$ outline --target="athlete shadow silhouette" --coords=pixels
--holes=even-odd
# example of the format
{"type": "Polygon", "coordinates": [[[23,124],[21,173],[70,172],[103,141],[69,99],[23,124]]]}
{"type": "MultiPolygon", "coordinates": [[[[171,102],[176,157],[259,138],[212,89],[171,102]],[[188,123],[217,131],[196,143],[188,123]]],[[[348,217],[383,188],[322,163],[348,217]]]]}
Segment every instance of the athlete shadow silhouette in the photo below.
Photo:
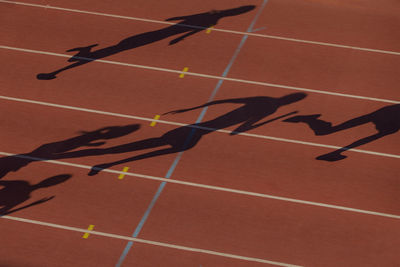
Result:
{"type": "Polygon", "coordinates": [[[347,156],[341,154],[348,150],[371,142],[388,135],[398,132],[400,128],[400,104],[387,106],[368,114],[355,118],[334,126],[329,122],[318,119],[321,115],[320,114],[300,116],[295,116],[287,119],[284,121],[295,123],[301,122],[305,123],[313,130],[316,135],[326,135],[351,128],[368,123],[373,123],[378,132],[377,133],[360,139],[348,145],[337,150],[317,157],[318,160],[333,161],[341,160],[347,157],[347,156]]]}
{"type": "Polygon", "coordinates": [[[120,137],[131,133],[139,129],[141,125],[135,124],[131,125],[123,126],[114,126],[102,128],[98,130],[89,132],[81,132],[81,135],[62,141],[45,144],[41,146],[29,153],[21,154],[0,158],[0,179],[8,173],[12,171],[16,171],[32,162],[37,161],[52,160],[76,157],[80,157],[82,155],[79,150],[69,154],[71,151],[84,146],[93,147],[100,146],[106,143],[105,141],[101,141],[120,137]]]}
{"type": "Polygon", "coordinates": [[[35,201],[31,203],[15,209],[14,208],[28,200],[31,196],[32,192],[39,189],[56,185],[64,182],[73,176],[66,174],[62,175],[55,176],[46,179],[37,184],[32,185],[28,182],[23,180],[4,180],[0,181],[0,190],[0,216],[10,214],[14,212],[46,202],[54,198],[54,196],[43,198],[39,200],[35,201]]]}
{"type": "Polygon", "coordinates": [[[96,44],[85,47],[80,47],[67,50],[67,52],[77,51],[78,53],[67,61],[72,62],[76,62],[72,64],[49,73],[41,73],[37,75],[37,79],[42,80],[47,80],[56,79],[56,75],[66,70],[80,66],[96,60],[100,59],[128,50],[136,48],[156,42],[175,35],[184,34],[169,42],[170,45],[176,44],[188,37],[217,24],[219,20],[225,17],[239,15],[253,10],[256,7],[252,5],[247,5],[236,8],[223,10],[215,10],[208,12],[199,14],[169,18],[167,21],[175,21],[180,20],[181,22],[165,28],[132,36],[122,40],[118,44],[103,48],[95,51],[91,51],[93,47],[98,46],[96,44]]]}
{"type": "Polygon", "coordinates": [[[185,112],[209,106],[228,103],[243,105],[236,109],[214,119],[208,121],[177,128],[166,133],[160,137],[152,138],[113,147],[101,149],[88,149],[82,152],[87,156],[102,154],[118,154],[141,150],[160,148],[160,149],[117,161],[94,166],[88,175],[94,175],[104,169],[120,164],[158,156],[181,152],[192,148],[198,143],[203,136],[218,130],[237,125],[236,129],[229,134],[235,135],[261,126],[273,121],[279,119],[297,112],[292,112],[276,118],[261,122],[264,118],[274,113],[279,107],[299,101],[306,97],[306,94],[300,93],[294,93],[278,98],[260,96],[256,97],[240,98],[214,101],[198,106],[192,108],[177,110],[165,114],[173,114],[185,112]],[[161,147],[168,146],[164,148],[161,147]]]}

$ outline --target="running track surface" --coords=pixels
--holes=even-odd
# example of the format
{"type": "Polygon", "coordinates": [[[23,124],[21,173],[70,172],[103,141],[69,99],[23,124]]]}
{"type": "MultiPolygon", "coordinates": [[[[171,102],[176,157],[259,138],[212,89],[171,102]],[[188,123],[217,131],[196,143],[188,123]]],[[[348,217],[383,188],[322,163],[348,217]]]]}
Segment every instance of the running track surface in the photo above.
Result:
{"type": "MultiPolygon", "coordinates": [[[[19,198],[13,209],[20,209],[0,218],[0,266],[343,266],[400,266],[400,204],[399,134],[395,133],[343,153],[347,158],[333,162],[316,160],[317,157],[377,132],[373,124],[369,123],[329,135],[317,136],[303,123],[291,123],[283,121],[296,111],[298,115],[322,114],[321,119],[337,124],[400,102],[400,49],[399,44],[400,6],[398,1],[275,0],[129,1],[54,1],[26,0],[22,2],[1,0],[0,4],[1,44],[1,157],[0,204],[19,198]],[[305,93],[304,99],[278,108],[264,120],[277,119],[239,135],[229,135],[239,124],[207,134],[192,148],[180,153],[174,153],[118,164],[89,177],[89,170],[95,165],[117,161],[152,151],[148,149],[110,154],[100,150],[181,131],[173,138],[182,142],[190,131],[173,130],[198,121],[210,121],[240,107],[239,103],[224,103],[182,113],[162,115],[170,111],[199,106],[211,100],[241,99],[259,96],[276,98],[294,93],[305,93]],[[75,54],[65,50],[97,44],[93,50],[109,47],[128,37],[169,27],[167,18],[234,8],[245,5],[256,5],[255,9],[239,15],[222,18],[208,34],[205,29],[173,45],[167,44],[178,35],[102,58],[105,62],[92,62],[60,73],[53,80],[38,80],[35,75],[53,71],[68,65],[67,59],[75,54]],[[76,150],[98,149],[98,154],[64,157],[47,150],[62,150],[66,140],[107,127],[116,130],[131,129],[109,139],[97,139],[72,148],[76,150]],[[62,183],[28,192],[11,181],[34,185],[49,177],[71,177],[62,183]],[[14,170],[10,167],[24,161],[21,156],[37,158],[14,170]],[[161,115],[155,126],[149,126],[155,115],[161,115]],[[183,78],[178,77],[185,66],[189,70],[183,78]],[[21,207],[39,200],[44,202],[25,208],[21,207]],[[123,178],[118,179],[124,167],[129,167],[123,178]]],[[[398,112],[387,116],[400,118],[398,112]]]]}

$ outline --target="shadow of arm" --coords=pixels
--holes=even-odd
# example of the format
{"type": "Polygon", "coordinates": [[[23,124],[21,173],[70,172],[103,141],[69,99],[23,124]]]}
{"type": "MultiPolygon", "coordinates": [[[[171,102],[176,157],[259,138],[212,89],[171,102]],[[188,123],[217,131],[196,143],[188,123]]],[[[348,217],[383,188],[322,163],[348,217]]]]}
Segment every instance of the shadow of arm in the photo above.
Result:
{"type": "Polygon", "coordinates": [[[187,19],[193,16],[176,16],[178,17],[174,17],[170,18],[164,20],[166,21],[170,21],[183,20],[187,19]]]}
{"type": "Polygon", "coordinates": [[[171,111],[163,114],[164,115],[170,114],[174,114],[186,112],[205,107],[218,104],[231,103],[242,103],[247,102],[242,98],[237,98],[239,99],[234,99],[218,100],[206,103],[205,104],[190,108],[171,111]]]}
{"type": "Polygon", "coordinates": [[[257,122],[264,118],[260,117],[259,117],[249,120],[242,124],[230,133],[230,135],[236,135],[242,132],[248,131],[259,127],[271,122],[275,121],[280,119],[294,114],[298,112],[299,111],[295,111],[288,113],[266,121],[258,123],[257,122]]]}
{"type": "Polygon", "coordinates": [[[54,198],[54,196],[49,197],[45,198],[44,198],[29,204],[19,208],[12,210],[7,211],[1,214],[0,215],[7,215],[24,209],[40,204],[48,201],[54,198]]]}

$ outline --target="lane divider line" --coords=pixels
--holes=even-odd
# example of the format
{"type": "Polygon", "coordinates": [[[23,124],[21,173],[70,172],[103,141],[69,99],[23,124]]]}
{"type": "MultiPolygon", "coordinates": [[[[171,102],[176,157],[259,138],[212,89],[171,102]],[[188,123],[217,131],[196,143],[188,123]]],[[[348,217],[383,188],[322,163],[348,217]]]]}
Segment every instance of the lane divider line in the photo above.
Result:
{"type": "MultiPolygon", "coordinates": [[[[219,28],[212,29],[215,31],[234,34],[251,36],[286,41],[292,42],[303,43],[311,45],[316,45],[339,48],[357,50],[367,52],[386,54],[400,56],[400,52],[378,49],[367,48],[341,44],[307,40],[274,35],[260,34],[255,33],[250,31],[250,33],[232,30],[228,30],[219,28]]],[[[155,20],[136,17],[125,16],[105,13],[67,8],[53,6],[28,3],[16,1],[0,0],[0,3],[4,3],[27,6],[39,8],[44,8],[63,11],[78,13],[101,16],[123,19],[145,22],[147,22],[168,25],[174,25],[191,28],[198,29],[208,29],[205,27],[191,25],[171,23],[171,22],[155,20]]]]}
{"type": "Polygon", "coordinates": [[[160,117],[160,115],[155,115],[155,117],[154,117],[152,122],[150,124],[151,127],[154,127],[159,119],[160,117]]]}
{"type": "Polygon", "coordinates": [[[124,173],[119,174],[118,179],[122,180],[124,177],[126,172],[127,173],[129,169],[129,167],[124,167],[122,171],[124,173]]]}
{"type": "MultiPolygon", "coordinates": [[[[258,258],[244,256],[222,252],[215,251],[206,249],[196,248],[161,242],[144,239],[125,236],[103,232],[95,231],[89,232],[94,235],[111,238],[122,240],[131,241],[148,245],[175,249],[185,251],[205,254],[212,255],[246,261],[270,264],[277,266],[290,267],[300,267],[302,266],[258,258]]],[[[0,216],[1,219],[5,219],[20,222],[43,226],[52,228],[65,230],[70,231],[84,233],[88,231],[86,229],[68,226],[46,222],[11,216],[6,215],[4,216],[0,216]]]]}
{"type": "Polygon", "coordinates": [[[184,70],[183,68],[182,72],[179,76],[179,78],[184,78],[185,72],[186,74],[189,68],[188,67],[184,67],[184,70]]]}
{"type": "MultiPolygon", "coordinates": [[[[343,97],[365,100],[388,103],[396,104],[400,103],[400,101],[370,97],[349,94],[326,91],[302,87],[299,87],[272,83],[247,80],[242,79],[225,77],[221,76],[204,74],[191,72],[185,72],[185,75],[189,75],[197,77],[214,79],[235,82],[246,84],[263,86],[279,88],[291,90],[322,94],[343,97]]],[[[137,64],[125,63],[113,61],[87,58],[74,56],[75,59],[80,59],[84,60],[89,61],[99,62],[108,64],[124,66],[142,69],[158,71],[173,73],[182,74],[182,71],[175,70],[164,68],[141,65],[137,64]]],[[[67,58],[71,58],[71,55],[28,49],[12,47],[8,46],[0,45],[0,48],[3,49],[36,54],[41,54],[45,55],[62,57],[67,58]]]]}
{"type": "MultiPolygon", "coordinates": [[[[277,137],[254,134],[243,132],[238,133],[233,131],[221,129],[217,129],[199,126],[197,125],[174,122],[162,120],[158,120],[157,122],[169,125],[182,126],[197,129],[229,134],[234,133],[237,135],[276,141],[311,146],[326,148],[337,149],[343,148],[341,146],[337,146],[317,143],[277,137]]],[[[35,104],[52,107],[85,112],[104,115],[139,120],[151,122],[155,120],[148,118],[123,114],[90,109],[70,106],[37,101],[32,100],[9,97],[0,95],[0,99],[13,101],[25,103],[35,104]]],[[[349,149],[348,151],[386,157],[395,158],[400,158],[400,155],[379,152],[357,149],[349,149]]]]}
{"type": "MultiPolygon", "coordinates": [[[[85,232],[83,236],[82,237],[82,238],[87,239],[89,237],[90,233],[89,232],[85,232]]],[[[92,231],[94,229],[94,225],[89,225],[89,228],[88,226],[87,230],[92,231]]]]}

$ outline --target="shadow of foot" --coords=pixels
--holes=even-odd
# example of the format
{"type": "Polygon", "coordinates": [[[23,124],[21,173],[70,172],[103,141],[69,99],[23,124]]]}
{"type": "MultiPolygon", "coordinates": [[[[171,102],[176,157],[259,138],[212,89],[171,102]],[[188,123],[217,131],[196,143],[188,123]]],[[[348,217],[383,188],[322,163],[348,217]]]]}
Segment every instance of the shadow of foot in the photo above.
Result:
{"type": "Polygon", "coordinates": [[[99,172],[112,166],[113,165],[107,164],[99,164],[101,165],[96,165],[92,167],[92,168],[88,174],[88,176],[93,176],[98,174],[99,172]]]}
{"type": "Polygon", "coordinates": [[[332,162],[341,160],[346,158],[348,157],[339,153],[341,152],[330,152],[332,153],[325,154],[317,157],[316,159],[319,160],[327,161],[332,162]]]}
{"type": "Polygon", "coordinates": [[[36,79],[43,80],[51,80],[56,78],[57,76],[52,73],[41,73],[36,76],[38,78],[36,79]]]}

